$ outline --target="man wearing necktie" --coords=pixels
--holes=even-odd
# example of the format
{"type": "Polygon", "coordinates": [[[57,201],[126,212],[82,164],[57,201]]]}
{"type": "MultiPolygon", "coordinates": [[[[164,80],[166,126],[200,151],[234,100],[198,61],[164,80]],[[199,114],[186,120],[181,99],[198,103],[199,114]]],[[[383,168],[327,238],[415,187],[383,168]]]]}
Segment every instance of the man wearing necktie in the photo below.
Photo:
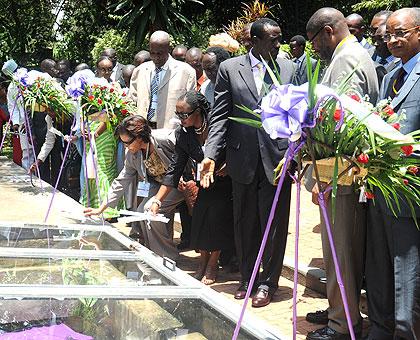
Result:
{"type": "Polygon", "coordinates": [[[143,63],[134,69],[131,81],[129,94],[132,99],[137,101],[138,114],[146,118],[152,128],[171,128],[175,126],[171,120],[174,116],[176,103],[179,97],[190,90],[195,89],[196,83],[196,74],[194,69],[186,63],[176,60],[169,55],[170,48],[169,41],[169,33],[162,31],[156,31],[151,35],[149,45],[151,61],[143,63]]]}
{"type": "MultiPolygon", "coordinates": [[[[240,262],[241,283],[235,294],[235,299],[244,299],[266,225],[276,189],[273,183],[273,171],[283,157],[288,145],[287,139],[274,140],[262,129],[258,129],[232,121],[227,117],[253,118],[237,106],[243,105],[255,110],[270,83],[262,59],[268,63],[277,56],[280,45],[281,33],[279,25],[271,19],[263,18],[253,23],[250,30],[253,46],[250,53],[224,61],[220,65],[215,86],[215,103],[209,118],[209,134],[205,149],[205,158],[203,162],[202,180],[208,178],[210,183],[213,174],[213,170],[217,170],[226,157],[227,172],[232,179],[234,215],[234,232],[237,255],[240,262]]],[[[252,307],[263,307],[270,303],[277,288],[282,266],[286,243],[288,226],[291,188],[291,182],[289,177],[283,186],[263,257],[263,270],[257,278],[253,291],[257,291],[252,300],[252,307]]],[[[284,59],[276,59],[282,84],[291,83],[295,70],[294,62],[284,59]]]]}
{"type": "MultiPolygon", "coordinates": [[[[366,279],[370,325],[369,339],[420,339],[420,232],[418,228],[420,224],[420,206],[418,201],[414,206],[418,227],[413,219],[409,207],[406,202],[400,199],[400,207],[396,218],[386,205],[385,200],[379,192],[375,192],[375,204],[369,202],[368,215],[366,269],[366,279]]],[[[420,129],[420,8],[404,8],[394,12],[387,20],[384,40],[393,56],[401,59],[401,65],[385,76],[378,99],[392,98],[391,106],[398,115],[404,112],[406,119],[402,122],[401,132],[406,134],[420,129]]],[[[410,157],[420,159],[420,154],[416,150],[410,157]]]]}
{"type": "MultiPolygon", "coordinates": [[[[296,77],[295,81],[296,85],[300,85],[305,83],[308,81],[307,74],[307,56],[305,52],[306,40],[302,35],[296,35],[290,39],[290,43],[289,44],[293,58],[292,60],[296,63],[297,67],[296,72],[296,77]]],[[[311,66],[314,72],[317,62],[314,58],[309,57],[311,66]]]]}

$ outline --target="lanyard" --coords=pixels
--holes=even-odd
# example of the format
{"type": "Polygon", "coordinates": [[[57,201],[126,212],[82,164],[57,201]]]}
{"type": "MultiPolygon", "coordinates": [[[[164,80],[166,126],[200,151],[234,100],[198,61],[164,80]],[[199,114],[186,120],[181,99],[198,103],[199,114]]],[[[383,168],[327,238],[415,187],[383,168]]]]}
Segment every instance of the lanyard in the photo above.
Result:
{"type": "Polygon", "coordinates": [[[145,157],[141,163],[141,171],[145,182],[148,182],[147,177],[147,170],[144,162],[148,159],[149,151],[150,141],[147,146],[146,153],[145,157]]]}

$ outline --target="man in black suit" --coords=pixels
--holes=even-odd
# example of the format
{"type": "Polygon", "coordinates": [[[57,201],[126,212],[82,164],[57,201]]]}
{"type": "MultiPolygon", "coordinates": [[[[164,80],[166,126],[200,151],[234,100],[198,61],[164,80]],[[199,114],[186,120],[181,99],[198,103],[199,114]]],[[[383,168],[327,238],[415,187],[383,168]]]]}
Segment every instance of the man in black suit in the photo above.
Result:
{"type": "MultiPolygon", "coordinates": [[[[291,50],[291,53],[293,57],[292,61],[296,63],[296,79],[295,81],[297,85],[305,84],[308,80],[307,73],[307,56],[305,52],[306,40],[302,35],[296,35],[290,39],[289,45],[291,50]]],[[[312,72],[316,68],[317,61],[309,56],[312,69],[312,72]]]]}
{"type": "MultiPolygon", "coordinates": [[[[226,153],[227,172],[232,177],[233,195],[235,244],[240,265],[242,281],[235,295],[235,299],[244,299],[251,275],[268,218],[276,187],[273,183],[273,171],[283,157],[289,142],[283,139],[272,140],[264,130],[255,128],[229,120],[228,117],[252,118],[249,114],[240,109],[237,105],[244,105],[249,108],[256,109],[264,93],[264,82],[269,83],[268,75],[262,62],[262,58],[269,62],[277,56],[281,39],[281,30],[277,23],[270,19],[264,18],[252,23],[251,32],[253,47],[249,53],[222,62],[219,69],[215,87],[215,103],[209,119],[209,134],[205,149],[205,158],[202,163],[202,183],[205,188],[212,180],[213,172],[222,162],[226,153]]],[[[283,260],[286,242],[289,216],[291,181],[288,177],[283,186],[263,257],[263,270],[254,287],[258,289],[252,300],[252,307],[261,307],[269,304],[277,288],[283,260]]],[[[295,70],[293,62],[285,59],[276,59],[277,67],[283,84],[291,83],[295,70]]]]}
{"type": "MultiPolygon", "coordinates": [[[[366,280],[369,315],[371,326],[368,338],[373,340],[410,339],[420,339],[420,232],[413,219],[409,208],[406,202],[400,198],[401,209],[397,213],[397,218],[387,206],[382,195],[377,191],[375,195],[375,204],[369,204],[368,217],[366,261],[366,280]]],[[[406,134],[420,129],[420,8],[404,8],[394,12],[387,20],[384,38],[392,54],[396,57],[401,58],[401,64],[393,71],[385,75],[378,99],[392,98],[391,105],[397,114],[405,113],[405,118],[401,125],[401,132],[406,134]]],[[[416,202],[414,206],[417,218],[417,224],[420,225],[420,203],[416,202]]],[[[420,158],[418,150],[409,157],[420,158]]]]}

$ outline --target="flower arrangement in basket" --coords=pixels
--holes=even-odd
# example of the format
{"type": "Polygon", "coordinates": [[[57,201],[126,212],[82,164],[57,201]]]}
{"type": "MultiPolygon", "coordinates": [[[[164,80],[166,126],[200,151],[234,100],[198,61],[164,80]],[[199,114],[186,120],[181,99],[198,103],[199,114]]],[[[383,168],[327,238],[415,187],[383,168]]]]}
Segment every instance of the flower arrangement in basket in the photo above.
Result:
{"type": "MultiPolygon", "coordinates": [[[[254,111],[242,106],[241,108],[254,116],[253,118],[245,118],[230,117],[232,120],[263,129],[273,138],[288,138],[298,157],[298,163],[306,165],[304,171],[312,164],[314,177],[318,183],[325,182],[332,188],[332,206],[335,211],[335,199],[338,185],[355,185],[364,189],[366,199],[374,199],[373,188],[379,188],[387,204],[394,214],[400,209],[399,200],[404,199],[411,209],[412,214],[415,219],[414,205],[420,203],[420,180],[416,175],[418,171],[418,159],[409,157],[415,150],[420,150],[420,130],[406,135],[399,132],[403,125],[404,115],[398,116],[392,109],[387,101],[382,101],[375,107],[359,94],[352,90],[349,84],[355,70],[344,78],[336,90],[318,84],[319,64],[313,73],[310,65],[308,65],[308,83],[300,86],[288,85],[281,86],[278,75],[264,63],[273,80],[273,87],[263,98],[259,109],[254,111]]],[[[276,170],[275,176],[279,175],[284,159],[276,170]]]]}
{"type": "Polygon", "coordinates": [[[19,68],[14,76],[14,81],[16,81],[24,101],[26,107],[31,110],[32,115],[36,112],[52,111],[62,122],[73,118],[74,104],[68,97],[65,91],[56,80],[52,78],[47,74],[32,70],[28,72],[25,68],[19,68]]]}
{"type": "Polygon", "coordinates": [[[114,129],[127,115],[135,114],[136,108],[133,104],[129,102],[123,89],[116,83],[109,84],[104,82],[100,83],[96,83],[81,72],[77,77],[71,77],[66,88],[67,93],[75,100],[80,100],[83,117],[93,120],[98,120],[106,122],[114,129]]]}
{"type": "Polygon", "coordinates": [[[109,122],[114,129],[126,116],[135,114],[136,110],[135,106],[128,101],[125,93],[118,84],[101,85],[97,84],[93,84],[89,85],[86,85],[84,93],[81,97],[82,111],[88,116],[93,119],[104,120],[109,122]]]}

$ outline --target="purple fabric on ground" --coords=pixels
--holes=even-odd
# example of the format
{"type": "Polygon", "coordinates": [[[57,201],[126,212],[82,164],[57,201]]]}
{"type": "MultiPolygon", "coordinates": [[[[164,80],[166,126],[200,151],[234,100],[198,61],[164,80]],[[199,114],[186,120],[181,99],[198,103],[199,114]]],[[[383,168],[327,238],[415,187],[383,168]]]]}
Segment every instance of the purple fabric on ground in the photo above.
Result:
{"type": "Polygon", "coordinates": [[[0,339],[9,340],[93,340],[92,336],[87,336],[76,332],[64,324],[55,325],[40,327],[34,327],[30,329],[18,332],[9,333],[1,334],[0,339]]]}

